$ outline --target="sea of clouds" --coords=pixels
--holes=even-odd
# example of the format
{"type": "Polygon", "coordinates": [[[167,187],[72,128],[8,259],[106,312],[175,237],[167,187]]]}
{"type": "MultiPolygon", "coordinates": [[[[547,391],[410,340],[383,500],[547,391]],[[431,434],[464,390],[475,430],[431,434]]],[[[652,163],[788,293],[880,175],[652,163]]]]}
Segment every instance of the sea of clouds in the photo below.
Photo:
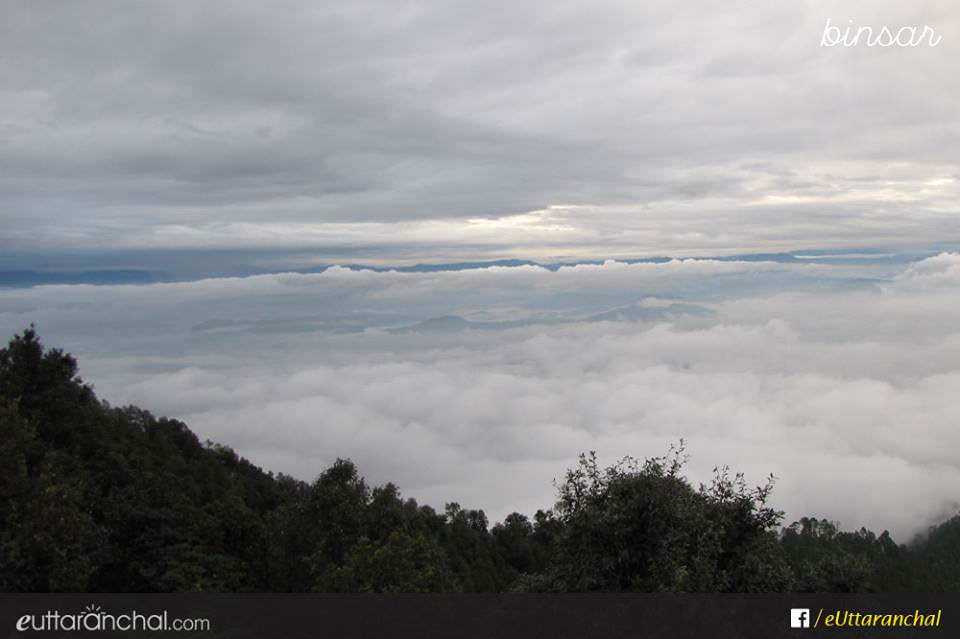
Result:
{"type": "Polygon", "coordinates": [[[830,517],[848,528],[888,529],[903,541],[957,511],[960,475],[960,320],[960,254],[945,253],[907,264],[871,262],[844,264],[698,260],[570,266],[553,271],[534,266],[423,273],[358,271],[336,268],[315,274],[290,273],[163,284],[108,286],[53,286],[0,290],[0,331],[8,336],[35,322],[45,342],[78,355],[83,377],[114,405],[130,403],[185,420],[201,437],[225,443],[263,467],[309,480],[337,457],[351,457],[371,482],[395,481],[405,494],[439,507],[448,500],[485,509],[492,519],[553,504],[553,483],[581,452],[595,450],[603,462],[661,454],[683,437],[692,456],[686,471],[693,481],[707,480],[714,465],[727,464],[757,484],[776,474],[775,504],[786,510],[788,522],[804,514],[830,517]]]}

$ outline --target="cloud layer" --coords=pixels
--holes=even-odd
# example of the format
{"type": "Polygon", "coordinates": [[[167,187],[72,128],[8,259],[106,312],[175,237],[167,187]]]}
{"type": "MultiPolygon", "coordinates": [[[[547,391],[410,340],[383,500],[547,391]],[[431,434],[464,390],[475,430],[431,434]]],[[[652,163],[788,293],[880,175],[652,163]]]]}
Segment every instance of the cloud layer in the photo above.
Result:
{"type": "Polygon", "coordinates": [[[34,320],[48,342],[80,355],[84,375],[113,403],[132,402],[186,420],[201,436],[231,444],[264,467],[309,479],[337,456],[353,457],[372,481],[397,481],[406,493],[438,506],[448,499],[485,508],[496,519],[513,510],[529,511],[552,503],[551,481],[583,451],[596,450],[604,460],[658,454],[682,436],[689,442],[691,478],[706,479],[713,465],[727,463],[758,483],[770,471],[780,477],[774,500],[793,517],[809,513],[840,519],[845,526],[889,528],[902,539],[956,510],[960,470],[957,395],[960,391],[960,309],[952,303],[960,286],[960,255],[944,254],[900,267],[700,261],[567,267],[554,272],[530,266],[440,273],[355,272],[337,268],[313,275],[287,274],[143,286],[56,286],[0,291],[0,329],[9,334],[34,320]],[[440,317],[460,317],[464,322],[423,322],[440,317]]]}
{"type": "Polygon", "coordinates": [[[370,258],[416,246],[422,259],[465,250],[474,255],[620,255],[655,252],[764,250],[829,245],[928,245],[956,235],[957,162],[960,13],[950,0],[788,3],[589,0],[510,2],[347,0],[317,4],[291,0],[260,6],[221,0],[190,6],[159,1],[145,4],[101,0],[77,5],[13,2],[0,25],[0,244],[7,250],[309,246],[341,252],[364,246],[370,258]],[[935,49],[820,48],[826,19],[840,25],[931,25],[944,39],[935,49]]]}

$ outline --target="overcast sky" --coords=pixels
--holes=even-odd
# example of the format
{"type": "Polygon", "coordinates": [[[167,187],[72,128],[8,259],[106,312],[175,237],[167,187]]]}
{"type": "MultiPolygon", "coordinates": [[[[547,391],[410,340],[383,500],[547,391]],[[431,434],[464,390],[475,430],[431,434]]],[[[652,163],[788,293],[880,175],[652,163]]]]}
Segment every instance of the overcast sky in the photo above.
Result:
{"type": "Polygon", "coordinates": [[[960,93],[960,11],[952,0],[826,2],[538,0],[511,2],[377,0],[171,3],[119,1],[71,3],[15,1],[5,3],[0,31],[0,246],[9,251],[270,247],[310,247],[374,261],[396,257],[436,260],[452,257],[689,254],[836,246],[923,246],[956,238],[960,93]],[[935,48],[820,47],[825,20],[844,25],[930,26],[943,38],[935,48]]]}

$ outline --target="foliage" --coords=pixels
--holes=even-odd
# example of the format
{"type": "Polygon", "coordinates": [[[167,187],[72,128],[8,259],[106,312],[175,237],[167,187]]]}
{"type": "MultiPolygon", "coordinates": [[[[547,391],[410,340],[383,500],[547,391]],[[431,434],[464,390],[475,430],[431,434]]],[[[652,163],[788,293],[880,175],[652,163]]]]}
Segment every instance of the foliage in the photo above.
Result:
{"type": "Polygon", "coordinates": [[[529,517],[515,512],[491,527],[484,512],[448,503],[442,513],[403,496],[394,484],[369,487],[352,461],[338,459],[311,483],[265,472],[223,445],[200,442],[185,424],[132,407],[111,407],[78,377],[77,361],[60,350],[44,348],[32,326],[0,349],[0,591],[337,591],[341,592],[534,591],[835,591],[960,590],[960,516],[932,529],[910,546],[897,545],[887,533],[841,532],[832,522],[807,517],[779,531],[782,514],[768,505],[774,479],[754,488],[722,466],[710,483],[696,488],[683,476],[684,443],[667,455],[640,462],[629,458],[603,469],[591,452],[558,484],[558,503],[529,517]]]}
{"type": "Polygon", "coordinates": [[[556,509],[561,528],[554,562],[551,589],[565,591],[654,591],[735,592],[781,590],[788,584],[786,567],[778,552],[774,528],[782,515],[765,505],[772,484],[756,489],[747,489],[741,475],[731,479],[726,469],[717,469],[713,483],[695,490],[681,474],[684,461],[683,443],[666,457],[654,457],[641,463],[629,458],[607,469],[600,469],[594,454],[581,457],[579,467],[569,471],[559,489],[560,498],[556,509]]]}

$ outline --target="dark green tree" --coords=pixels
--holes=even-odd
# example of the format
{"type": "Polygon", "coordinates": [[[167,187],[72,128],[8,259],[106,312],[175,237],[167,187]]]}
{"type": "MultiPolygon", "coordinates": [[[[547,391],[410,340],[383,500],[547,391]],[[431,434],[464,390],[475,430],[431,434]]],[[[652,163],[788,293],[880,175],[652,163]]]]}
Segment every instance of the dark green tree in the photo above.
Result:
{"type": "Polygon", "coordinates": [[[765,505],[770,486],[748,491],[739,477],[732,482],[722,471],[711,486],[695,490],[681,474],[684,461],[682,446],[667,457],[650,458],[641,464],[629,458],[609,468],[601,469],[594,455],[582,456],[578,467],[569,471],[559,489],[557,516],[562,526],[553,565],[543,584],[547,589],[571,591],[713,591],[778,590],[786,586],[788,575],[776,544],[775,527],[781,515],[765,505]]]}
{"type": "Polygon", "coordinates": [[[376,545],[364,536],[350,549],[343,566],[335,571],[331,579],[332,589],[341,592],[440,592],[456,589],[455,579],[449,568],[445,554],[436,541],[419,533],[412,535],[395,531],[380,545],[376,545]]]}

